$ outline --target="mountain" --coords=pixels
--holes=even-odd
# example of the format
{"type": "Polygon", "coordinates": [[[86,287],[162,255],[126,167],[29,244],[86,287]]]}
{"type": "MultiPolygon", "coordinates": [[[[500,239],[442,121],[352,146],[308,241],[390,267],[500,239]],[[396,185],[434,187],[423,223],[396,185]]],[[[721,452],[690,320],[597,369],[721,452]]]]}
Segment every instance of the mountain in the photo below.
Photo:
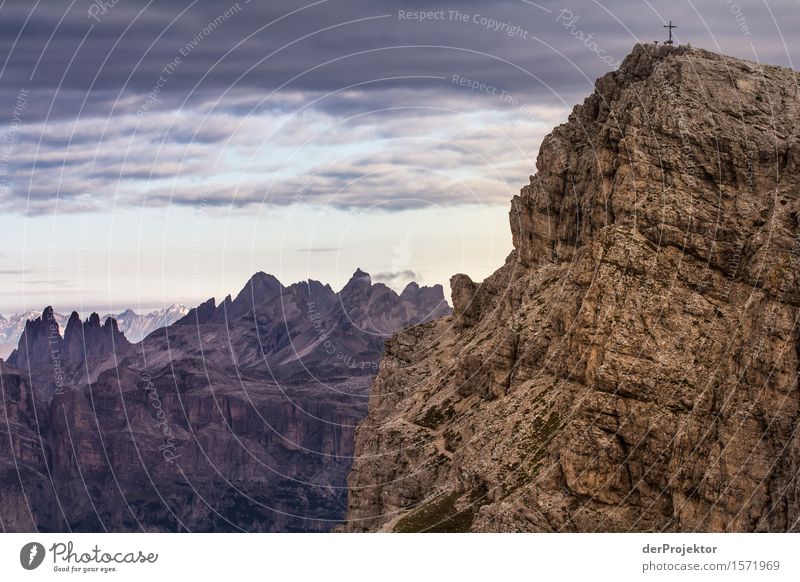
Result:
{"type": "MultiPolygon", "coordinates": [[[[34,320],[42,316],[42,312],[31,310],[21,314],[13,315],[6,318],[0,315],[0,358],[6,358],[15,349],[24,330],[26,322],[30,320],[34,320]]],[[[61,330],[65,327],[67,319],[65,316],[54,312],[53,315],[61,330]]]]}
{"type": "Polygon", "coordinates": [[[117,315],[106,315],[101,319],[105,320],[111,318],[115,319],[121,331],[130,342],[137,343],[156,330],[171,325],[183,317],[188,313],[189,308],[181,304],[175,304],[144,315],[139,315],[133,309],[128,309],[117,315]]]}
{"type": "Polygon", "coordinates": [[[312,280],[285,287],[271,275],[256,273],[234,299],[227,297],[218,307],[213,298],[192,310],[168,330],[162,330],[147,337],[148,348],[153,348],[155,361],[162,363],[175,358],[199,358],[228,365],[233,361],[240,370],[267,366],[275,379],[308,379],[375,373],[385,341],[396,331],[433,319],[451,314],[440,285],[430,287],[415,295],[403,297],[381,283],[372,284],[370,276],[358,269],[338,294],[329,286],[312,280]],[[198,335],[198,328],[207,333],[208,340],[199,344],[191,339],[198,335]]]}
{"type": "Polygon", "coordinates": [[[314,280],[286,286],[270,275],[257,272],[234,299],[227,297],[218,307],[212,298],[172,325],[152,332],[141,343],[129,344],[115,318],[70,316],[62,338],[48,308],[42,317],[27,323],[19,346],[7,363],[0,362],[4,398],[0,412],[0,433],[11,436],[0,440],[0,515],[5,531],[327,531],[344,519],[347,503],[346,478],[352,464],[355,426],[366,413],[371,379],[377,371],[386,336],[405,327],[451,314],[440,285],[400,296],[359,270],[340,293],[314,280]]]}
{"type": "Polygon", "coordinates": [[[103,359],[118,350],[125,350],[131,345],[119,330],[116,321],[110,317],[102,324],[98,315],[94,313],[85,321],[81,321],[79,314],[74,311],[68,319],[62,336],[61,328],[54,314],[52,307],[46,307],[40,316],[27,321],[19,341],[18,347],[8,358],[8,365],[33,372],[41,366],[56,366],[61,367],[66,365],[79,366],[85,362],[103,359]]]}
{"type": "Polygon", "coordinates": [[[39,317],[26,321],[17,349],[9,356],[9,364],[24,370],[29,370],[38,366],[50,366],[54,361],[58,361],[63,350],[63,342],[60,331],[60,326],[55,317],[52,307],[46,307],[39,317]]]}
{"type": "Polygon", "coordinates": [[[76,384],[95,377],[101,372],[115,365],[118,357],[122,357],[131,351],[132,346],[118,329],[116,321],[110,317],[102,324],[96,312],[83,322],[77,312],[73,312],[67,321],[63,334],[52,307],[45,307],[41,316],[27,321],[17,347],[8,357],[8,365],[24,372],[33,386],[35,396],[49,400],[55,394],[61,394],[65,385],[76,384]]]}
{"type": "MultiPolygon", "coordinates": [[[[116,320],[109,316],[102,325],[99,316],[94,312],[86,321],[81,321],[78,312],[72,312],[64,333],[63,344],[64,358],[71,363],[79,363],[99,361],[107,357],[125,352],[131,345],[119,328],[116,320]]],[[[13,360],[9,359],[10,365],[15,365],[13,360]]]]}
{"type": "MultiPolygon", "coordinates": [[[[102,322],[110,318],[116,320],[120,331],[124,334],[129,341],[136,343],[154,331],[170,325],[187,314],[190,309],[180,304],[176,304],[144,315],[138,315],[131,308],[117,315],[106,315],[100,318],[102,322]]],[[[0,315],[0,358],[7,358],[16,347],[23,332],[27,321],[42,317],[42,312],[31,310],[22,314],[14,315],[7,318],[0,315]]],[[[54,312],[53,316],[61,331],[66,328],[68,317],[54,312]]]]}
{"type": "Polygon", "coordinates": [[[460,274],[451,280],[454,315],[409,329],[391,338],[372,390],[368,416],[358,428],[346,530],[353,531],[582,531],[779,532],[800,530],[800,267],[800,96],[797,72],[684,47],[637,45],[618,70],[598,79],[593,94],[541,143],[536,174],[511,203],[510,220],[514,249],[503,266],[480,284],[460,274]]]}

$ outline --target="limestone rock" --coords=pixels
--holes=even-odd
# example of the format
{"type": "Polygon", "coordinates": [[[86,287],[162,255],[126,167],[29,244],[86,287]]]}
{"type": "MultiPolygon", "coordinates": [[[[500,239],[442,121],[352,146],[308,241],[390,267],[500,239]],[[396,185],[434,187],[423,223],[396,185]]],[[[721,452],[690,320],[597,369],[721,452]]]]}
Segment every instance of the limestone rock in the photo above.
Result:
{"type": "Polygon", "coordinates": [[[355,463],[350,478],[348,531],[800,531],[800,393],[797,382],[800,356],[800,173],[800,99],[797,73],[684,47],[638,45],[618,69],[597,81],[594,93],[542,142],[536,173],[510,205],[514,250],[504,266],[478,286],[462,275],[453,279],[454,316],[411,329],[390,340],[370,398],[370,413],[357,431],[355,463]]]}

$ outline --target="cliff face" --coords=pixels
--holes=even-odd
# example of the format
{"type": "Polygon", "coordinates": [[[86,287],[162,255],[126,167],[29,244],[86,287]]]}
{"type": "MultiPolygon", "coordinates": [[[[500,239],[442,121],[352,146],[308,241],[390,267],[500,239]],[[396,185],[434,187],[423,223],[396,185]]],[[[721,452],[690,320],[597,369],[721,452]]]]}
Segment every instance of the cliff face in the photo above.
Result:
{"type": "Polygon", "coordinates": [[[94,312],[87,321],[81,322],[78,312],[73,312],[68,321],[64,334],[64,346],[65,356],[73,363],[79,363],[87,361],[96,361],[111,355],[127,351],[130,344],[118,327],[116,320],[110,317],[102,324],[98,315],[94,312]]]}
{"type": "Polygon", "coordinates": [[[536,174],[512,202],[510,217],[514,248],[505,265],[479,285],[462,274],[452,280],[454,316],[409,329],[390,340],[370,397],[368,416],[357,431],[355,463],[350,478],[349,531],[800,531],[800,447],[798,378],[800,294],[800,152],[798,76],[792,70],[758,65],[692,48],[637,46],[618,71],[598,79],[594,93],[542,142],[536,174]]]}
{"type": "Polygon", "coordinates": [[[325,531],[344,516],[347,494],[346,479],[353,453],[353,427],[365,413],[364,396],[369,387],[369,377],[331,384],[327,393],[314,386],[280,386],[248,378],[236,383],[212,370],[210,380],[199,361],[192,370],[187,362],[176,362],[175,376],[165,371],[153,375],[123,367],[102,372],[90,388],[66,386],[48,402],[36,398],[27,379],[0,364],[4,398],[0,407],[0,428],[6,436],[0,443],[0,511],[6,531],[83,532],[122,531],[167,531],[217,532],[238,531],[325,531]]]}
{"type": "Polygon", "coordinates": [[[63,352],[63,341],[61,337],[59,324],[54,315],[52,307],[46,307],[40,317],[26,321],[23,332],[18,343],[18,347],[9,357],[9,362],[13,365],[22,369],[45,365],[51,365],[61,357],[63,352]]]}

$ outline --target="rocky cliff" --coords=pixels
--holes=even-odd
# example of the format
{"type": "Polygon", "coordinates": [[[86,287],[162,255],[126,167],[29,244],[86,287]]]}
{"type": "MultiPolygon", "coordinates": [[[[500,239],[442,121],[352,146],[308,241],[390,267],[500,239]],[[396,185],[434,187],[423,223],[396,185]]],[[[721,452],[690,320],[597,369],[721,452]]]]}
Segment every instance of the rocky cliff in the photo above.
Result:
{"type": "Polygon", "coordinates": [[[40,316],[26,321],[17,348],[9,357],[9,363],[21,369],[27,369],[42,365],[51,365],[63,355],[63,341],[59,324],[54,315],[52,307],[46,307],[40,316]]]}
{"type": "Polygon", "coordinates": [[[800,531],[799,331],[800,299],[800,151],[798,75],[792,70],[755,64],[696,49],[638,45],[617,70],[597,80],[594,93],[542,142],[536,174],[512,202],[510,216],[514,249],[504,265],[480,284],[461,274],[452,279],[454,315],[410,329],[391,339],[370,397],[369,414],[358,430],[347,527],[348,531],[800,531]]]}
{"type": "MultiPolygon", "coordinates": [[[[35,320],[42,317],[42,312],[31,310],[24,313],[12,315],[7,318],[0,315],[0,358],[7,358],[18,346],[21,337],[29,320],[35,320]]],[[[62,330],[65,326],[68,318],[54,311],[53,318],[62,330]]]]}
{"type": "Polygon", "coordinates": [[[73,363],[81,363],[87,361],[97,361],[108,356],[126,352],[130,345],[123,333],[119,329],[116,320],[110,317],[102,324],[98,315],[94,312],[87,320],[82,322],[77,312],[72,312],[65,329],[63,347],[65,357],[73,363]]]}

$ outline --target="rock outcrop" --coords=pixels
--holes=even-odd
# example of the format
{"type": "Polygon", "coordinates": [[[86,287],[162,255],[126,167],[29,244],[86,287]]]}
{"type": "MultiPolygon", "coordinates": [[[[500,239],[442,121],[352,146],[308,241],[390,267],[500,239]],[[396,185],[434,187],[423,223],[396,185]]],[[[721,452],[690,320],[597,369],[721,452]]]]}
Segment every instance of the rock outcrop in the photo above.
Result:
{"type": "MultiPolygon", "coordinates": [[[[31,310],[26,312],[5,317],[0,314],[0,358],[7,358],[18,346],[18,344],[26,325],[29,320],[35,320],[42,317],[42,312],[31,310]]],[[[66,326],[67,318],[59,313],[53,312],[53,317],[61,330],[66,326]]]]}
{"type": "Polygon", "coordinates": [[[27,320],[17,348],[9,357],[9,363],[21,369],[27,369],[40,366],[51,366],[63,356],[63,341],[58,321],[56,320],[52,307],[46,307],[40,316],[34,319],[27,320]]]}
{"type": "Polygon", "coordinates": [[[696,49],[638,45],[616,71],[598,79],[594,93],[542,142],[536,174],[512,202],[510,217],[514,249],[501,269],[478,285],[462,275],[452,280],[454,315],[410,329],[391,339],[370,397],[369,414],[357,431],[347,529],[351,531],[800,531],[800,393],[798,383],[800,292],[800,96],[797,72],[756,64],[696,49]]]}
{"type": "Polygon", "coordinates": [[[98,314],[94,313],[86,320],[82,322],[78,313],[74,311],[70,317],[65,330],[63,343],[65,356],[71,364],[79,364],[88,361],[97,361],[113,354],[126,353],[130,344],[118,327],[117,321],[109,316],[102,325],[98,314]]]}
{"type": "MultiPolygon", "coordinates": [[[[129,342],[137,343],[156,330],[171,325],[188,313],[189,309],[178,303],[141,316],[131,309],[127,309],[123,312],[115,315],[109,314],[99,318],[105,322],[110,318],[116,320],[119,329],[129,342]]],[[[0,315],[0,358],[4,358],[9,355],[17,348],[19,340],[24,330],[25,325],[28,320],[34,320],[41,317],[43,313],[36,311],[30,311],[14,315],[7,318],[0,315]]],[[[54,312],[53,316],[62,331],[66,329],[68,317],[54,312]]]]}

